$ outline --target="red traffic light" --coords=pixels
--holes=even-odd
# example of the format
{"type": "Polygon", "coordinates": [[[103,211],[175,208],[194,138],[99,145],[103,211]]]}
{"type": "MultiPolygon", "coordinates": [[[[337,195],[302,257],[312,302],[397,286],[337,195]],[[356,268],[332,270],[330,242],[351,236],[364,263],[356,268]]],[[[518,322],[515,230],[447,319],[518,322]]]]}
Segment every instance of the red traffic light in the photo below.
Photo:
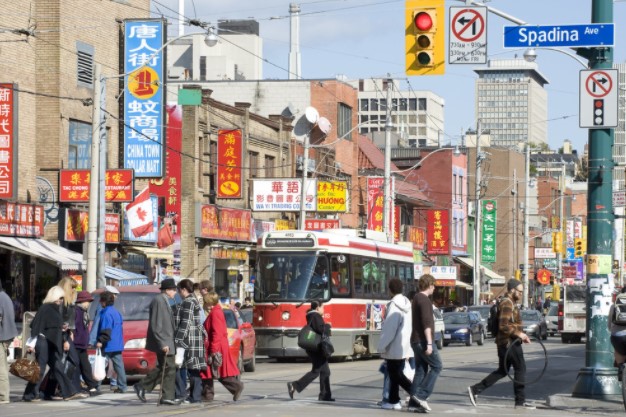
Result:
{"type": "Polygon", "coordinates": [[[430,14],[426,12],[422,11],[422,12],[417,13],[416,17],[415,15],[414,21],[416,28],[420,31],[428,31],[432,28],[433,24],[433,20],[430,14]]]}

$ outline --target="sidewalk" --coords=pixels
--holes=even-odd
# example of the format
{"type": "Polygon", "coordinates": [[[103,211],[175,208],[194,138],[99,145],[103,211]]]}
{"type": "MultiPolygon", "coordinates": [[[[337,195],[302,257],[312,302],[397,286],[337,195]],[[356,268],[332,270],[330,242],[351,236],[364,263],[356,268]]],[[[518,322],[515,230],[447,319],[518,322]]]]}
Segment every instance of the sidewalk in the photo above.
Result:
{"type": "Polygon", "coordinates": [[[597,413],[602,414],[620,412],[625,412],[624,404],[620,395],[615,396],[615,399],[610,399],[606,400],[582,398],[574,397],[570,394],[556,394],[548,397],[546,403],[548,407],[558,410],[566,411],[574,413],[597,413]]]}

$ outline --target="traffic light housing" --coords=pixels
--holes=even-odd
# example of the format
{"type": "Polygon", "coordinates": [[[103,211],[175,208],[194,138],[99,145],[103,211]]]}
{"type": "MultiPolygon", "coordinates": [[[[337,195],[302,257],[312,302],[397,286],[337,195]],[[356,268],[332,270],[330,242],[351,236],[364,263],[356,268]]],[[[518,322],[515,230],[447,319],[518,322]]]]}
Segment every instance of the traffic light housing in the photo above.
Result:
{"type": "Polygon", "coordinates": [[[597,126],[603,126],[604,124],[604,100],[602,99],[594,99],[593,102],[593,124],[597,126]]]}
{"type": "Polygon", "coordinates": [[[584,254],[584,246],[583,239],[581,238],[575,238],[574,241],[574,254],[576,258],[582,258],[584,254]]]}
{"type": "Polygon", "coordinates": [[[445,12],[443,0],[407,0],[405,12],[405,41],[406,75],[443,75],[445,71],[445,12]]]}

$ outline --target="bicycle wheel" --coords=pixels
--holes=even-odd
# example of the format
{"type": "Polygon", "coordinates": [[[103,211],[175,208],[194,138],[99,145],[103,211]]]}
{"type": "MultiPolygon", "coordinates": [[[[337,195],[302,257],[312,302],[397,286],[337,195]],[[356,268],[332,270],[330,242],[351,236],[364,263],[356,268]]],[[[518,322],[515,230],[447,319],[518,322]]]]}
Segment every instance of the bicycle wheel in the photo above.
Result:
{"type": "Polygon", "coordinates": [[[623,403],[626,411],[626,366],[621,366],[618,372],[621,372],[621,378],[622,380],[621,385],[622,385],[622,389],[623,403]]]}

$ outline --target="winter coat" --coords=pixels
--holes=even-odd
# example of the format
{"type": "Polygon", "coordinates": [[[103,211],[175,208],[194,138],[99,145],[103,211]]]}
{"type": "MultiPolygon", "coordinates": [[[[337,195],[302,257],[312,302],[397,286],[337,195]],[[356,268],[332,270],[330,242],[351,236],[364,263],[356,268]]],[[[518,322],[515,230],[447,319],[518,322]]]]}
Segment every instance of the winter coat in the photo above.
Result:
{"type": "Polygon", "coordinates": [[[33,337],[43,335],[54,347],[59,354],[63,354],[63,320],[60,308],[56,303],[46,303],[41,306],[31,323],[31,334],[33,337]]]}
{"type": "Polygon", "coordinates": [[[177,329],[175,335],[175,342],[176,346],[185,349],[184,361],[181,367],[188,369],[200,370],[206,368],[205,352],[204,345],[204,331],[200,313],[201,310],[197,298],[192,294],[184,299],[177,311],[177,317],[174,319],[177,324],[177,329]]]}
{"type": "Polygon", "coordinates": [[[162,353],[165,346],[169,346],[169,355],[174,355],[175,349],[174,337],[176,328],[173,314],[166,295],[162,293],[156,296],[152,301],[149,308],[149,323],[146,341],[146,349],[156,353],[162,353]]]}
{"type": "Polygon", "coordinates": [[[77,305],[75,307],[75,325],[73,333],[74,335],[74,339],[73,341],[76,348],[83,349],[87,349],[89,342],[89,330],[88,332],[89,321],[88,312],[84,310],[81,306],[77,305]]]}
{"type": "Polygon", "coordinates": [[[1,290],[0,291],[0,341],[12,341],[18,334],[15,322],[15,313],[13,303],[7,293],[1,290]]]}
{"type": "MultiPolygon", "coordinates": [[[[219,369],[219,374],[220,378],[230,377],[234,377],[240,374],[237,364],[230,354],[227,329],[224,313],[221,306],[217,304],[212,309],[204,323],[207,339],[205,343],[206,349],[207,357],[218,352],[222,354],[222,365],[219,369]]],[[[209,365],[206,370],[201,373],[202,379],[209,379],[213,378],[211,368],[209,365]]]]}
{"type": "Polygon", "coordinates": [[[382,329],[378,346],[378,350],[382,358],[396,360],[405,359],[413,356],[411,345],[412,322],[411,303],[408,298],[401,294],[396,294],[387,305],[386,313],[386,317],[382,325],[382,329]]]}
{"type": "Polygon", "coordinates": [[[124,350],[123,329],[123,320],[121,314],[112,306],[108,306],[101,310],[98,334],[98,342],[102,343],[104,348],[103,351],[107,353],[120,352],[124,350]]]}

